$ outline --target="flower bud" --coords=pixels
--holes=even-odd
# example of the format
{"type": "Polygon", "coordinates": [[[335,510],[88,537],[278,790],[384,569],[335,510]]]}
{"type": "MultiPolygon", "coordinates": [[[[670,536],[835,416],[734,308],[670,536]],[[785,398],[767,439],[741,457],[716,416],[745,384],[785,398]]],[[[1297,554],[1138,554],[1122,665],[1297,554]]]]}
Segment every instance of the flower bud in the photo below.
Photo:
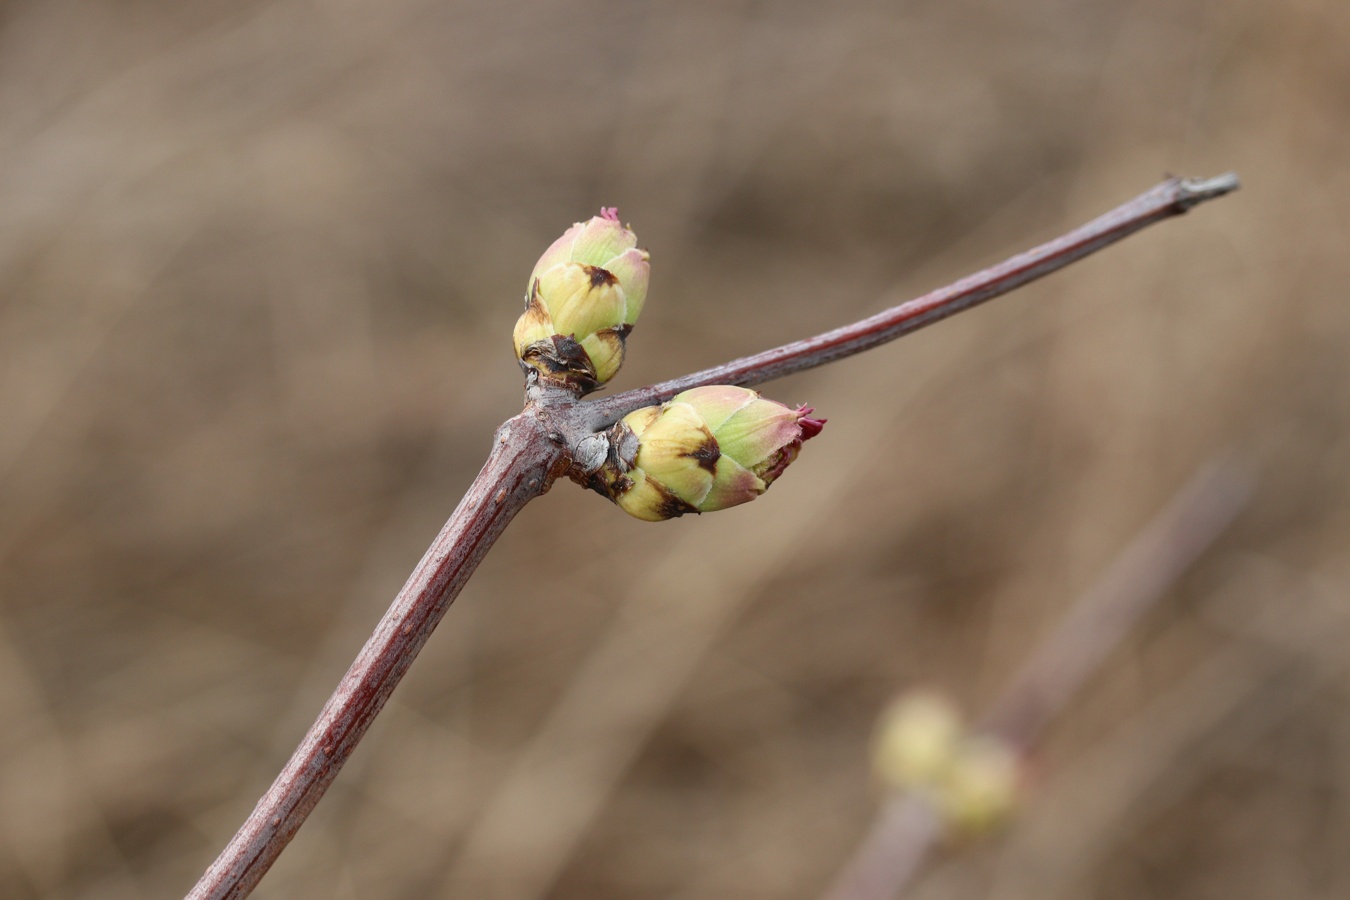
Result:
{"type": "Polygon", "coordinates": [[[950,829],[965,836],[976,836],[989,832],[1004,824],[1016,809],[1019,791],[1020,769],[1018,757],[1009,746],[991,737],[974,735],[961,744],[939,794],[939,806],[950,829]]]}
{"type": "Polygon", "coordinates": [[[1002,824],[1014,810],[1019,792],[1020,762],[1014,748],[992,735],[971,732],[956,707],[943,696],[920,690],[900,698],[883,714],[874,745],[873,768],[881,780],[890,789],[909,792],[928,800],[950,834],[976,836],[1002,824]]]}
{"type": "Polygon", "coordinates": [[[762,494],[796,457],[803,442],[819,433],[825,421],[811,417],[809,408],[794,409],[761,397],[756,391],[732,386],[708,386],[685,391],[661,406],[642,408],[628,415],[610,431],[614,451],[607,466],[592,479],[592,486],[611,497],[623,510],[638,518],[655,522],[689,513],[713,511],[747,502],[762,494]]]}
{"type": "Polygon", "coordinates": [[[515,325],[513,339],[518,360],[541,380],[564,386],[579,394],[591,392],[612,378],[622,364],[627,336],[639,314],[646,297],[649,272],[648,253],[636,248],[636,236],[619,222],[616,209],[603,208],[600,215],[572,226],[544,252],[532,271],[527,291],[526,310],[515,325]]]}
{"type": "Polygon", "coordinates": [[[873,754],[873,767],[883,782],[890,786],[902,788],[914,788],[937,783],[947,774],[965,729],[961,714],[951,702],[939,694],[924,691],[909,694],[892,704],[883,715],[875,740],[873,754]]]}

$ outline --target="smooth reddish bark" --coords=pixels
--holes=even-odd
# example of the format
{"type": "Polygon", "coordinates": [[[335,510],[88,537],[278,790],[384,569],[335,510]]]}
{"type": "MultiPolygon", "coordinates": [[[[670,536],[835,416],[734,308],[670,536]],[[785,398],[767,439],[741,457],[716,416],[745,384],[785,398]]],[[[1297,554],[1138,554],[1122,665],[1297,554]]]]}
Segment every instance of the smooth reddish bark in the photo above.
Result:
{"type": "Polygon", "coordinates": [[[246,897],[277,858],[325,792],[474,570],[517,512],[543,492],[566,466],[566,454],[537,416],[527,412],[508,421],[497,432],[487,462],[382,619],[295,752],[237,834],[188,895],[193,900],[246,897]]]}
{"type": "Polygon", "coordinates": [[[968,278],[849,326],[668,382],[598,400],[576,400],[564,394],[528,390],[526,410],[499,428],[488,461],[383,618],[292,757],[241,828],[187,897],[193,899],[246,897],[284,849],[337,774],[471,574],[516,513],[569,469],[576,444],[636,408],[659,403],[688,388],[710,384],[757,384],[867,350],[986,301],[1069,264],[1140,229],[1238,188],[1236,176],[1228,175],[1203,181],[1171,179],[1083,227],[968,278]]]}
{"type": "Polygon", "coordinates": [[[987,269],[861,321],[812,337],[658,384],[584,403],[597,430],[634,409],[663,402],[683,390],[710,384],[755,385],[868,350],[1007,293],[1066,266],[1159,221],[1185,213],[1195,205],[1237,190],[1238,180],[1232,173],[1205,180],[1170,178],[1132,200],[1066,234],[987,269]]]}

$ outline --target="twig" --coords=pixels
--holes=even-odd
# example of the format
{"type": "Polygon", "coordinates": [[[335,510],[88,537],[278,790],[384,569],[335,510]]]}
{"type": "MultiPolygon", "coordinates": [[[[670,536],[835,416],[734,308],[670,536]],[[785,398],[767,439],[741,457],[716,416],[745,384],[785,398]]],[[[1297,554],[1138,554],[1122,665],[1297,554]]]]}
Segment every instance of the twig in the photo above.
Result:
{"type": "Polygon", "coordinates": [[[1199,203],[1228,194],[1240,187],[1236,174],[1229,173],[1209,179],[1170,178],[1125,204],[1064,235],[966,278],[863,320],[823,334],[665,382],[586,403],[596,429],[606,426],[634,409],[659,403],[687,389],[710,384],[756,385],[865,351],[1002,295],[1061,268],[1161,220],[1184,213],[1199,203]]]}
{"type": "MultiPolygon", "coordinates": [[[[1003,743],[1022,756],[1055,714],[1061,711],[1141,616],[1158,601],[1183,573],[1220,535],[1244,505],[1250,490],[1246,478],[1232,463],[1212,463],[1193,476],[1164,509],[1130,543],[1092,589],[1079,599],[1052,635],[1040,645],[976,728],[1003,743]]],[[[887,900],[898,896],[942,834],[941,813],[922,795],[907,791],[888,798],[856,852],[824,896],[826,900],[887,900]]]]}
{"type": "Polygon", "coordinates": [[[1018,750],[1026,751],[1054,716],[1062,710],[1146,610],[1159,600],[1221,533],[1246,502],[1250,489],[1245,475],[1233,462],[1211,463],[1195,475],[1160,514],[1128,546],[1016,676],[985,715],[979,727],[1018,750]]]}
{"type": "Polygon", "coordinates": [[[189,894],[190,898],[234,898],[247,896],[283,850],[328,787],[476,567],[516,513],[548,487],[563,451],[542,432],[536,418],[524,414],[506,422],[497,433],[487,462],[372,634],[296,751],[241,828],[189,894]]]}
{"type": "Polygon", "coordinates": [[[1320,582],[1312,572],[1261,576],[1250,569],[1236,573],[1203,604],[1203,612],[1219,614],[1234,640],[1200,658],[1181,682],[1141,709],[1047,784],[1040,815],[1031,812],[1006,848],[990,899],[1081,897],[1083,876],[1097,869],[1106,853],[1145,824],[1166,816],[1188,792],[1307,706],[1312,699],[1344,681],[1350,662],[1344,650],[1350,640],[1350,619],[1340,587],[1320,582]]]}
{"type": "Polygon", "coordinates": [[[191,900],[245,897],[271,866],[323,794],[473,571],[515,514],[571,467],[576,444],[634,409],[662,402],[682,390],[705,384],[756,384],[867,350],[990,299],[1069,264],[1136,231],[1238,188],[1232,174],[1206,180],[1169,179],[1132,201],[1066,235],[959,282],[855,324],[686,377],[604,399],[577,401],[554,394],[533,394],[522,413],[501,426],[488,461],[290,759],[237,834],[188,895],[191,900]]]}

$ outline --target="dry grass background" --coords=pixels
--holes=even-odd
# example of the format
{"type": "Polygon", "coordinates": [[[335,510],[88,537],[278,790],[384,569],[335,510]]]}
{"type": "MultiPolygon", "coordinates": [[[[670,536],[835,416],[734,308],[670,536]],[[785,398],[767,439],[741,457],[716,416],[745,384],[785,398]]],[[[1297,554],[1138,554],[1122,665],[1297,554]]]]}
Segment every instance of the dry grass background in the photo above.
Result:
{"type": "Polygon", "coordinates": [[[1027,247],[1134,195],[1164,174],[1242,173],[1245,189],[986,308],[857,359],[770,386],[772,397],[816,405],[832,424],[764,501],[714,516],[646,526],[565,483],[521,515],[467,589],[324,802],[256,894],[261,898],[813,897],[856,844],[876,804],[865,748],[877,711],[900,688],[937,684],[978,710],[1096,573],[1202,461],[1236,445],[1262,477],[1253,505],[1058,724],[1035,761],[1035,794],[1006,836],[938,858],[913,893],[919,898],[1312,898],[1350,895],[1349,436],[1350,6],[1336,0],[743,3],[199,2],[32,1],[4,5],[0,40],[0,897],[178,897],[250,810],[481,463],[492,428],[520,404],[508,335],[533,259],[565,225],[615,203],[653,254],[654,285],[619,390],[840,324],[1027,247]]]}

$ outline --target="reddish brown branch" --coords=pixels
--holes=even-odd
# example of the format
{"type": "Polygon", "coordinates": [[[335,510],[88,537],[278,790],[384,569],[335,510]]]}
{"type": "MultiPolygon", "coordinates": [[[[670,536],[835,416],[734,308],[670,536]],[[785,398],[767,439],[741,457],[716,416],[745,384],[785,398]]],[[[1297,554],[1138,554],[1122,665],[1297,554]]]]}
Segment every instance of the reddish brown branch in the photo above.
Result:
{"type": "MultiPolygon", "coordinates": [[[[1049,638],[1040,645],[976,728],[1002,741],[1022,757],[1054,715],[1062,710],[1143,614],[1152,607],[1226,528],[1248,499],[1249,487],[1246,477],[1231,464],[1213,464],[1202,469],[1130,543],[1092,589],[1080,598],[1049,638]]],[[[929,800],[917,793],[903,792],[888,798],[856,851],[825,896],[825,900],[887,900],[899,896],[943,833],[941,815],[929,800]]]]}
{"type": "Polygon", "coordinates": [[[486,464],[399,594],[280,774],[235,836],[188,896],[196,900],[245,897],[272,865],[336,776],[464,584],[515,514],[530,500],[544,492],[566,462],[564,449],[552,441],[537,418],[527,413],[506,422],[498,432],[486,464]]]}
{"type": "Polygon", "coordinates": [[[976,274],[858,322],[812,337],[672,380],[583,404],[595,429],[606,427],[631,410],[663,402],[683,390],[710,384],[755,385],[865,351],[997,297],[1066,266],[1158,221],[1185,213],[1199,203],[1228,194],[1240,186],[1236,175],[1230,173],[1207,180],[1170,178],[1132,200],[1066,234],[976,274]]]}
{"type": "Polygon", "coordinates": [[[960,282],[847,327],[679,379],[600,400],[575,401],[558,394],[533,392],[524,412],[501,426],[487,463],[402,590],[286,766],[239,831],[188,896],[193,900],[245,897],[274,862],[331,783],[470,575],[515,514],[568,469],[578,443],[633,409],[662,402],[682,390],[705,384],[756,384],[866,350],[1002,294],[1060,268],[1154,222],[1186,211],[1193,205],[1236,189],[1236,177],[1228,175],[1205,181],[1170,180],[1080,229],[960,282]]]}
{"type": "Polygon", "coordinates": [[[985,715],[979,727],[1021,752],[1026,752],[1054,716],[1065,707],[1144,612],[1151,608],[1223,531],[1246,501],[1249,493],[1245,475],[1231,463],[1213,464],[1194,476],[1161,513],[1129,544],[1093,588],[1081,599],[1011,681],[985,715]]]}

